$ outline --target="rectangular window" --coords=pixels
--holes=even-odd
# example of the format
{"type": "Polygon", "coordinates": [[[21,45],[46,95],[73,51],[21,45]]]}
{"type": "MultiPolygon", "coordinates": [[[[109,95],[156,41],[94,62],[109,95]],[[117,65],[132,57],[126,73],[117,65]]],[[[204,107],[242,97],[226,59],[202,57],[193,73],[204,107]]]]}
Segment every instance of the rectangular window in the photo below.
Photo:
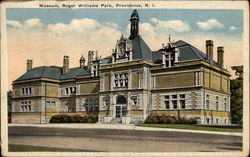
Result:
{"type": "Polygon", "coordinates": [[[21,111],[24,112],[25,112],[24,105],[21,105],[21,111]]]}
{"type": "Polygon", "coordinates": [[[30,113],[31,109],[31,105],[28,105],[28,110],[30,113]]]}
{"type": "Polygon", "coordinates": [[[115,87],[127,87],[128,85],[128,74],[126,73],[121,73],[119,74],[115,74],[114,77],[115,75],[114,79],[114,83],[115,87]]]}
{"type": "Polygon", "coordinates": [[[28,109],[27,105],[23,105],[25,106],[25,112],[29,111],[28,110],[28,109]]]}
{"type": "Polygon", "coordinates": [[[115,80],[115,87],[118,87],[118,80],[115,80]]]}
{"type": "Polygon", "coordinates": [[[95,109],[94,109],[97,113],[99,110],[99,109],[98,105],[95,105],[95,109]]]}
{"type": "Polygon", "coordinates": [[[66,95],[70,94],[69,93],[69,89],[68,88],[64,88],[66,89],[66,95]]]}
{"type": "Polygon", "coordinates": [[[28,88],[25,88],[25,95],[28,95],[28,88]]]}
{"type": "Polygon", "coordinates": [[[180,104],[182,109],[185,109],[185,100],[180,100],[180,104]]]}
{"type": "Polygon", "coordinates": [[[50,106],[50,101],[47,101],[46,104],[46,106],[50,106]]]}
{"type": "Polygon", "coordinates": [[[201,85],[201,72],[195,72],[195,81],[196,85],[201,85]]]}
{"type": "Polygon", "coordinates": [[[172,99],[177,99],[177,95],[172,95],[172,99]]]}
{"type": "Polygon", "coordinates": [[[180,98],[185,98],[185,94],[180,94],[180,98]]]}
{"type": "Polygon", "coordinates": [[[206,100],[206,109],[209,110],[209,100],[206,100]]]}
{"type": "Polygon", "coordinates": [[[227,111],[227,98],[224,98],[224,111],[227,111]]]}
{"type": "Polygon", "coordinates": [[[169,101],[164,101],[165,103],[165,107],[166,109],[170,109],[170,106],[169,101]]]}
{"type": "Polygon", "coordinates": [[[216,96],[216,100],[215,105],[216,103],[216,109],[218,112],[219,108],[219,98],[220,97],[216,96]]]}
{"type": "Polygon", "coordinates": [[[33,93],[32,92],[31,87],[29,87],[29,94],[33,93]]]}
{"type": "Polygon", "coordinates": [[[169,95],[165,95],[164,97],[165,99],[169,99],[169,95]]]}
{"type": "Polygon", "coordinates": [[[175,109],[177,109],[177,100],[173,100],[172,102],[174,110],[175,109]]]}
{"type": "Polygon", "coordinates": [[[73,93],[73,89],[74,88],[70,87],[70,94],[73,93]]]}
{"type": "Polygon", "coordinates": [[[50,106],[56,106],[56,102],[54,101],[52,101],[50,106]]]}

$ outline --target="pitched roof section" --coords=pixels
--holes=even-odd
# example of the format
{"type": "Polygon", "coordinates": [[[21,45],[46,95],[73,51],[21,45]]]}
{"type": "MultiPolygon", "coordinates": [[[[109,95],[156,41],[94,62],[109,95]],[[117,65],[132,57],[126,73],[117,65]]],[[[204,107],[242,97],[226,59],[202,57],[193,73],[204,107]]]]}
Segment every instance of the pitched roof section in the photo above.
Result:
{"type": "Polygon", "coordinates": [[[57,80],[63,80],[76,78],[78,76],[83,75],[90,74],[89,71],[87,71],[86,67],[82,68],[78,67],[77,68],[73,68],[69,69],[69,70],[66,74],[62,75],[62,69],[61,67],[49,66],[40,66],[42,67],[37,67],[32,69],[29,71],[25,73],[13,82],[18,81],[27,80],[41,78],[45,78],[57,80]]]}
{"type": "MultiPolygon", "coordinates": [[[[195,47],[185,42],[185,41],[180,40],[174,43],[174,45],[175,45],[179,48],[180,56],[178,59],[178,61],[183,61],[194,60],[198,60],[207,61],[207,57],[206,54],[195,47]]],[[[160,50],[152,52],[152,61],[155,63],[161,63],[161,51],[160,50]]],[[[212,64],[216,66],[218,65],[214,60],[212,64]]]]}
{"type": "Polygon", "coordinates": [[[139,59],[143,59],[152,60],[152,53],[150,49],[146,43],[145,42],[140,35],[137,35],[132,41],[131,39],[132,43],[132,59],[134,60],[139,59]]]}
{"type": "Polygon", "coordinates": [[[108,64],[112,63],[112,56],[108,56],[108,57],[101,59],[101,64],[108,64]]]}
{"type": "Polygon", "coordinates": [[[61,76],[61,80],[69,79],[76,78],[76,77],[81,75],[85,75],[89,74],[89,70],[88,72],[87,67],[82,68],[80,67],[76,67],[78,68],[73,68],[69,69],[69,70],[66,74],[62,75],[61,76]]]}

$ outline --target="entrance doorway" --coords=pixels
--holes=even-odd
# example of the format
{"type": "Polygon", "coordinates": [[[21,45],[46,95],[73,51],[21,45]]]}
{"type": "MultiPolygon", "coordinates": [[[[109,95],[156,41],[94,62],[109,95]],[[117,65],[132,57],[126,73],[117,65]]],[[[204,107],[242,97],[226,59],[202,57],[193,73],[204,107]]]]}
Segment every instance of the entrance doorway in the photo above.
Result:
{"type": "Polygon", "coordinates": [[[126,97],[122,95],[118,95],[116,99],[116,104],[115,108],[116,110],[115,114],[116,112],[115,116],[116,118],[120,118],[126,115],[127,111],[127,101],[126,97]]]}
{"type": "Polygon", "coordinates": [[[126,115],[127,111],[127,106],[116,106],[116,118],[120,118],[126,115]]]}

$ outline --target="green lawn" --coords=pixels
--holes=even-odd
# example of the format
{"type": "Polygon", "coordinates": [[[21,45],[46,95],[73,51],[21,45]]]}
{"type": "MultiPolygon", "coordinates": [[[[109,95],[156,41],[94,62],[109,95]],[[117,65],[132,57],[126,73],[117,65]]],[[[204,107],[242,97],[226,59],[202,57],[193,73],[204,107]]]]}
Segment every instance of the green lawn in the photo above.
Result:
{"type": "Polygon", "coordinates": [[[196,125],[180,124],[143,124],[139,126],[145,127],[149,127],[166,128],[183,129],[194,130],[198,130],[213,131],[230,132],[242,132],[242,128],[238,126],[204,126],[196,125]]]}
{"type": "Polygon", "coordinates": [[[85,151],[86,150],[72,149],[56,148],[44,147],[36,146],[20,145],[9,144],[9,152],[32,152],[41,151],[56,152],[88,152],[87,150],[85,151]]]}

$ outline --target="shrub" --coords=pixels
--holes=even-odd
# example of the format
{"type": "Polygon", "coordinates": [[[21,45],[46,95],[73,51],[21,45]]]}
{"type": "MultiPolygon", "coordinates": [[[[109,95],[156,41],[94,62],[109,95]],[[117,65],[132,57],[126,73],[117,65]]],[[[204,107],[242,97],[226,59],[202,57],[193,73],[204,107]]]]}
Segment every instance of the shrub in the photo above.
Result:
{"type": "Polygon", "coordinates": [[[51,123],[94,123],[98,122],[98,116],[94,114],[83,116],[83,117],[79,115],[74,115],[58,114],[60,115],[55,115],[51,117],[50,122],[51,123]]]}
{"type": "Polygon", "coordinates": [[[149,116],[148,116],[144,123],[151,124],[195,124],[197,123],[196,119],[192,118],[181,117],[177,116],[177,117],[172,116],[160,115],[151,115],[149,116]]]}

